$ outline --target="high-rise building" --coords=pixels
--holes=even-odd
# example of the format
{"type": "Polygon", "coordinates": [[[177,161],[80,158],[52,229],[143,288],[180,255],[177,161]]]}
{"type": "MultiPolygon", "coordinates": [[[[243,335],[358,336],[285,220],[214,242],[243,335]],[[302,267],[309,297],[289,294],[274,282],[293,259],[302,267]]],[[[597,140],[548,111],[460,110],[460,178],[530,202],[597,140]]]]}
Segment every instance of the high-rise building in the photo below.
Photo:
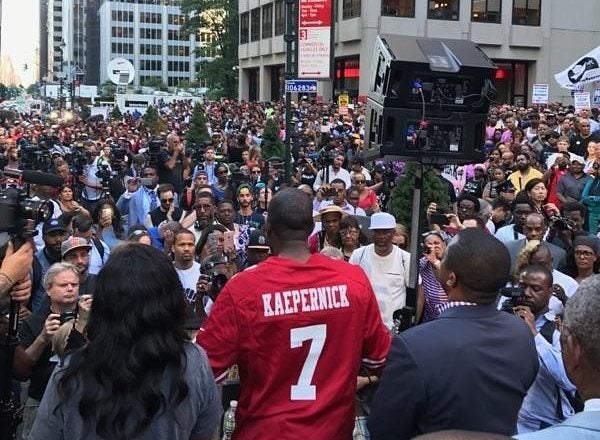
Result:
{"type": "Polygon", "coordinates": [[[134,86],[142,86],[148,84],[155,84],[160,81],[167,86],[176,86],[182,81],[190,82],[196,79],[197,70],[195,65],[198,60],[195,51],[200,42],[195,35],[186,36],[181,31],[181,27],[187,17],[181,14],[180,0],[104,0],[99,9],[100,39],[103,43],[100,47],[100,84],[108,80],[106,66],[113,58],[124,58],[130,61],[135,68],[136,73],[134,81],[134,86]]]}

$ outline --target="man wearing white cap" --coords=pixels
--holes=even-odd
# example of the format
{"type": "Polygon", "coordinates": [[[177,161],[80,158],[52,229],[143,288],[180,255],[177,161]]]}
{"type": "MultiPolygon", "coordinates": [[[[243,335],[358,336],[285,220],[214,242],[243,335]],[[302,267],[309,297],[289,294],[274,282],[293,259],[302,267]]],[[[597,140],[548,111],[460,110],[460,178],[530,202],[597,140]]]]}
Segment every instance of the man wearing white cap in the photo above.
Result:
{"type": "Polygon", "coordinates": [[[372,215],[370,228],[373,232],[373,244],[356,249],[350,257],[349,263],[361,266],[369,278],[376,296],[383,322],[389,329],[393,329],[393,315],[394,311],[404,307],[406,303],[406,286],[408,282],[410,263],[410,254],[398,247],[393,245],[392,240],[395,233],[396,221],[392,214],[380,212],[372,215]]]}

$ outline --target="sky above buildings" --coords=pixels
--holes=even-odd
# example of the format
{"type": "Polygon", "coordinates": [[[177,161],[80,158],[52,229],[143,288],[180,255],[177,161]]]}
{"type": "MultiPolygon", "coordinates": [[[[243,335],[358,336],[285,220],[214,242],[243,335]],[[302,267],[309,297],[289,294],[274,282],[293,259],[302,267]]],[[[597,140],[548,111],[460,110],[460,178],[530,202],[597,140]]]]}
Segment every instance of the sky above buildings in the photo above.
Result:
{"type": "Polygon", "coordinates": [[[39,68],[38,64],[39,36],[39,0],[0,0],[2,4],[2,16],[0,55],[0,82],[9,85],[17,85],[21,84],[26,87],[36,81],[39,68]],[[23,70],[26,64],[28,69],[23,70]],[[13,81],[17,84],[9,84],[13,81]]]}

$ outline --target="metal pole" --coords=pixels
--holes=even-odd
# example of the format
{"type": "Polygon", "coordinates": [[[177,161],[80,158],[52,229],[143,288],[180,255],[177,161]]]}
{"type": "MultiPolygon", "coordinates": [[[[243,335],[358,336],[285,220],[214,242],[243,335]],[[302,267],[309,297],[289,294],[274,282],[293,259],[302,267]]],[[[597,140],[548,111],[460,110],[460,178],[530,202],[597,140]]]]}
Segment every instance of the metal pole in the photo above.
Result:
{"type": "MultiPolygon", "coordinates": [[[[295,35],[293,11],[296,0],[286,0],[286,32],[284,38],[286,46],[285,80],[290,80],[294,78],[293,53],[293,44],[295,39],[295,35]]],[[[292,115],[291,96],[291,92],[285,92],[285,154],[284,160],[285,166],[285,182],[288,183],[291,181],[291,135],[292,130],[291,123],[292,115]]]]}
{"type": "Polygon", "coordinates": [[[63,106],[63,80],[64,82],[63,75],[63,50],[64,49],[60,48],[60,66],[59,93],[59,109],[62,114],[63,106]]]}

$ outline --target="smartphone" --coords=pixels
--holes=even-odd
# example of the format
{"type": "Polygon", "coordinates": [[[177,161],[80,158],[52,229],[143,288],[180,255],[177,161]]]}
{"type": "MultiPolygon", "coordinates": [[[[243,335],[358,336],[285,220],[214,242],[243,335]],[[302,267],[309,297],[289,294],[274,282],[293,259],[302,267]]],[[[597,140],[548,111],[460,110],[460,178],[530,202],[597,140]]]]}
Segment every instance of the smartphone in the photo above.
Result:
{"type": "Polygon", "coordinates": [[[444,214],[436,213],[432,213],[430,219],[430,223],[432,224],[436,224],[440,226],[446,226],[450,224],[450,221],[448,217],[444,214]]]}
{"type": "Polygon", "coordinates": [[[113,214],[113,210],[110,208],[103,208],[101,211],[101,217],[103,217],[112,218],[113,214]]]}
{"type": "Polygon", "coordinates": [[[234,240],[235,231],[227,231],[225,232],[224,233],[224,245],[225,249],[235,249],[234,240]]]}
{"type": "Polygon", "coordinates": [[[149,187],[153,185],[153,182],[151,178],[140,178],[139,181],[140,185],[144,186],[149,187]]]}

